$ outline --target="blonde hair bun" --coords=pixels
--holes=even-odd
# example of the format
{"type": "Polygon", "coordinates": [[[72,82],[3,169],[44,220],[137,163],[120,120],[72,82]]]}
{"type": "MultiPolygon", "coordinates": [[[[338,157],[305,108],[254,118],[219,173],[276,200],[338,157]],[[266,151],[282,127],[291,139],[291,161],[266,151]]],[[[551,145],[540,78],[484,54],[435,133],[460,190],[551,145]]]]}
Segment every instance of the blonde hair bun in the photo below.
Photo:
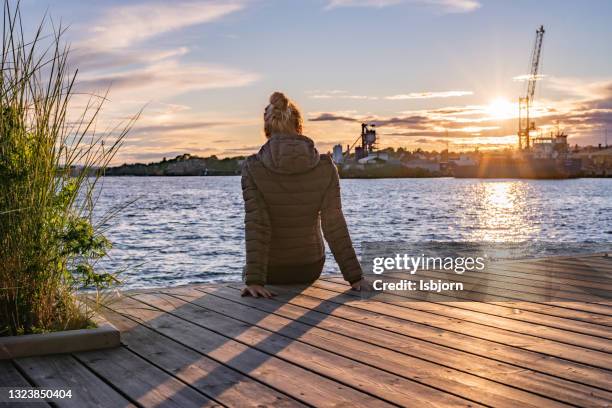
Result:
{"type": "Polygon", "coordinates": [[[270,104],[274,106],[274,107],[283,111],[288,109],[289,103],[289,99],[281,92],[275,92],[270,96],[269,100],[270,104]]]}
{"type": "Polygon", "coordinates": [[[275,133],[286,134],[301,134],[303,125],[302,116],[299,109],[295,103],[288,98],[281,92],[274,92],[269,99],[269,103],[264,112],[264,130],[267,137],[275,133]]]}

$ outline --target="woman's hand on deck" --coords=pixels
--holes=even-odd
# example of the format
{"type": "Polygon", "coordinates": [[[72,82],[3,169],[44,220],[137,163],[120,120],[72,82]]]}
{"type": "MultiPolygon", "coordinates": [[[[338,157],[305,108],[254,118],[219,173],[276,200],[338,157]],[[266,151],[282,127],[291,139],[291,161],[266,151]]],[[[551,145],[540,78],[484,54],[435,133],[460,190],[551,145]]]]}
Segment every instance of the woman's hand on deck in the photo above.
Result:
{"type": "Polygon", "coordinates": [[[241,296],[252,296],[256,298],[263,297],[269,299],[277,294],[268,290],[262,285],[249,285],[242,289],[241,296]]]}
{"type": "Polygon", "coordinates": [[[361,291],[364,281],[363,279],[360,280],[351,284],[351,287],[352,289],[357,291],[361,291]]]}

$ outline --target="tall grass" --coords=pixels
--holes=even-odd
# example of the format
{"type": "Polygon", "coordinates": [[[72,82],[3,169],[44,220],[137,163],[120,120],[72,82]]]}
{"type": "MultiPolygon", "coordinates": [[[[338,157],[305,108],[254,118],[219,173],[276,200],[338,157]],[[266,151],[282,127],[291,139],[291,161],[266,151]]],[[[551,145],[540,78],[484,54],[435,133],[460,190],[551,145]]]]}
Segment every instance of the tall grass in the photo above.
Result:
{"type": "Polygon", "coordinates": [[[92,218],[96,197],[94,189],[105,169],[121,145],[136,116],[109,132],[100,135],[94,127],[106,97],[80,95],[75,92],[76,71],[71,72],[68,63],[69,48],[64,41],[65,28],[55,26],[45,18],[30,37],[26,39],[18,2],[14,7],[6,0],[3,7],[3,27],[0,90],[0,335],[12,335],[80,328],[88,325],[93,309],[82,307],[75,296],[82,287],[104,289],[117,282],[115,275],[98,271],[95,263],[108,252],[110,244],[92,218]],[[85,101],[76,116],[73,101],[75,96],[85,101]]]}

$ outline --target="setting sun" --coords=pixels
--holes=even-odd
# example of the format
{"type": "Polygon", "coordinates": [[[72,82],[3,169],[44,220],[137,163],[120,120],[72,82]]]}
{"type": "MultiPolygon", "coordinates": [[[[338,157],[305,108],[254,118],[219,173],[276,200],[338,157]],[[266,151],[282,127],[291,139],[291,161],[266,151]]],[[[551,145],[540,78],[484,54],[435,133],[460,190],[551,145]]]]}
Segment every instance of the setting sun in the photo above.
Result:
{"type": "Polygon", "coordinates": [[[516,116],[518,109],[515,103],[510,102],[506,99],[502,98],[496,98],[487,105],[485,109],[486,113],[491,117],[497,119],[508,119],[516,116]]]}

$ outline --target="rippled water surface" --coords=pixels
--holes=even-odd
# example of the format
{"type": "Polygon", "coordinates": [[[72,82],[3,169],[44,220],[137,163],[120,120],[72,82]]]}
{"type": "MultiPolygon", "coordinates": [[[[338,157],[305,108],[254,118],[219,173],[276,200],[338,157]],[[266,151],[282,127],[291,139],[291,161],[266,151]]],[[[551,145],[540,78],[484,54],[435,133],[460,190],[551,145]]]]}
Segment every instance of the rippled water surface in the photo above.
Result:
{"type": "MultiPolygon", "coordinates": [[[[612,242],[612,179],[544,180],[486,180],[438,178],[423,179],[341,180],[343,205],[351,234],[359,255],[361,242],[399,240],[416,242],[426,240],[453,241],[538,241],[558,242],[561,248],[564,242],[612,242]]],[[[98,208],[101,213],[135,200],[112,220],[107,235],[114,244],[110,257],[101,265],[108,270],[125,270],[122,275],[129,287],[169,286],[181,284],[240,279],[244,257],[243,208],[239,177],[116,177],[104,178],[98,208]]],[[[326,263],[326,271],[337,272],[337,267],[330,254],[326,263]]]]}

